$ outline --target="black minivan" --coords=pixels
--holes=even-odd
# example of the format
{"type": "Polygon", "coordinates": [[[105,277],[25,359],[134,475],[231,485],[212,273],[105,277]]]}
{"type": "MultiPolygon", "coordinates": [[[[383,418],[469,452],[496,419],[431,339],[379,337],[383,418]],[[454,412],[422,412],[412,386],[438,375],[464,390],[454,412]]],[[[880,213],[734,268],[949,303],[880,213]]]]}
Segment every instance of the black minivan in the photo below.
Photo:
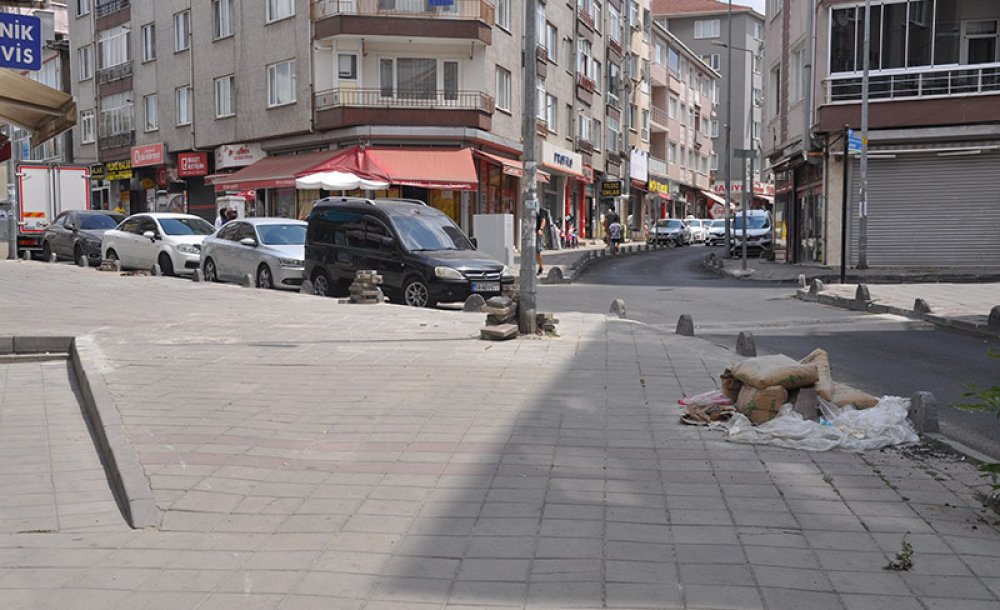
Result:
{"type": "Polygon", "coordinates": [[[462,301],[475,292],[487,298],[500,294],[502,285],[514,283],[513,272],[502,263],[477,251],[475,245],[449,217],[441,211],[416,200],[329,197],[316,201],[309,217],[305,248],[305,277],[312,281],[316,295],[329,296],[346,293],[358,270],[376,270],[383,278],[383,289],[387,297],[395,302],[418,307],[431,307],[440,302],[462,301]]]}

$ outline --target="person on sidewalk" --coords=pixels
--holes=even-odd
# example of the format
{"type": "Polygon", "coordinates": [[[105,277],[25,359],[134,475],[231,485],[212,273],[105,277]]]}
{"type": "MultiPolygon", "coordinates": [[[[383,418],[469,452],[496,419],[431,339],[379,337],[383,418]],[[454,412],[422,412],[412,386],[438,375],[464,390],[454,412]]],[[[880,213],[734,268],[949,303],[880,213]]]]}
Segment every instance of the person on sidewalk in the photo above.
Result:
{"type": "Polygon", "coordinates": [[[622,232],[623,232],[621,223],[616,220],[610,224],[608,228],[609,246],[611,254],[618,254],[619,245],[622,240],[622,232]]]}
{"type": "Polygon", "coordinates": [[[535,254],[536,262],[538,266],[537,275],[541,276],[543,274],[544,266],[542,254],[544,248],[545,234],[551,224],[548,210],[544,208],[540,208],[536,216],[536,250],[535,254]]]}

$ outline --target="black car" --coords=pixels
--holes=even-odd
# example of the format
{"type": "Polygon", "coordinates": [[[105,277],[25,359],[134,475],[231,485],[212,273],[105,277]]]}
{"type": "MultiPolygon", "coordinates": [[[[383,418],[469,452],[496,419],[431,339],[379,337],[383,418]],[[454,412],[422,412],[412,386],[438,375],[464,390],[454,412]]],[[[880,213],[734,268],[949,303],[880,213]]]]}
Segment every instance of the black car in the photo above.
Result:
{"type": "Polygon", "coordinates": [[[500,294],[502,286],[514,282],[513,272],[502,263],[477,251],[475,245],[446,214],[421,202],[412,200],[329,197],[316,202],[309,217],[305,248],[305,277],[311,280],[316,294],[327,296],[346,293],[358,270],[375,270],[383,276],[383,292],[394,302],[420,307],[431,307],[440,302],[462,301],[475,292],[487,298],[500,294]]]}
{"type": "Polygon", "coordinates": [[[42,238],[42,247],[44,260],[49,261],[53,252],[60,259],[67,259],[79,263],[82,257],[86,257],[88,264],[99,264],[101,259],[101,242],[104,232],[114,228],[124,220],[124,215],[104,210],[72,210],[60,213],[51,225],[45,228],[42,238]]]}

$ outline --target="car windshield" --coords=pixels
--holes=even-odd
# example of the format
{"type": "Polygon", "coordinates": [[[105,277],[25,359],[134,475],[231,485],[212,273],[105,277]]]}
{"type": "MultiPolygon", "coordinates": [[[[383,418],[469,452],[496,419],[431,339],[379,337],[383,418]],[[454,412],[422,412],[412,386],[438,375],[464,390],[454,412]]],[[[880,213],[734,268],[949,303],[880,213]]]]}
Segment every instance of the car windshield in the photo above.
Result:
{"type": "Polygon", "coordinates": [[[194,217],[194,218],[185,217],[183,218],[159,218],[158,221],[164,232],[168,235],[182,236],[189,235],[210,235],[215,232],[214,227],[203,219],[194,217]]]}
{"type": "Polygon", "coordinates": [[[420,210],[411,213],[392,216],[392,220],[404,246],[410,251],[461,250],[474,250],[472,244],[457,226],[444,214],[420,210]]]}
{"type": "Polygon", "coordinates": [[[724,230],[725,224],[725,220],[713,220],[711,224],[710,228],[723,228],[724,230]]]}
{"type": "Polygon", "coordinates": [[[114,229],[125,217],[118,214],[80,214],[79,219],[80,229],[87,230],[114,229]]]}
{"type": "Polygon", "coordinates": [[[299,224],[267,224],[265,225],[257,225],[257,230],[260,236],[262,243],[266,245],[304,245],[306,233],[307,226],[299,224]]]}
{"type": "Polygon", "coordinates": [[[684,225],[680,220],[674,219],[662,219],[657,221],[656,226],[659,227],[664,227],[674,229],[680,228],[684,225]]]}
{"type": "MultiPolygon", "coordinates": [[[[748,225],[750,230],[759,229],[764,229],[769,227],[768,218],[761,216],[750,216],[748,219],[748,225]]],[[[742,217],[738,216],[734,220],[734,227],[738,230],[743,228],[742,217]]]]}

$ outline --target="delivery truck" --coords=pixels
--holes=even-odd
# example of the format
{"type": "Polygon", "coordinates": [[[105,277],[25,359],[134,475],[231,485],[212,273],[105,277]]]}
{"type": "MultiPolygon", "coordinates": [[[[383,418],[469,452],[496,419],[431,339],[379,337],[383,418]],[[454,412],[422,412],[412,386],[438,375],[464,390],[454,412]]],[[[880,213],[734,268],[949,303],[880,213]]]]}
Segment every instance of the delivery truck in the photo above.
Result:
{"type": "Polygon", "coordinates": [[[88,167],[56,164],[22,163],[17,166],[15,175],[17,207],[17,254],[20,258],[26,251],[32,255],[40,254],[42,250],[42,236],[46,227],[50,225],[60,213],[69,210],[85,210],[91,208],[91,196],[88,167]]]}

